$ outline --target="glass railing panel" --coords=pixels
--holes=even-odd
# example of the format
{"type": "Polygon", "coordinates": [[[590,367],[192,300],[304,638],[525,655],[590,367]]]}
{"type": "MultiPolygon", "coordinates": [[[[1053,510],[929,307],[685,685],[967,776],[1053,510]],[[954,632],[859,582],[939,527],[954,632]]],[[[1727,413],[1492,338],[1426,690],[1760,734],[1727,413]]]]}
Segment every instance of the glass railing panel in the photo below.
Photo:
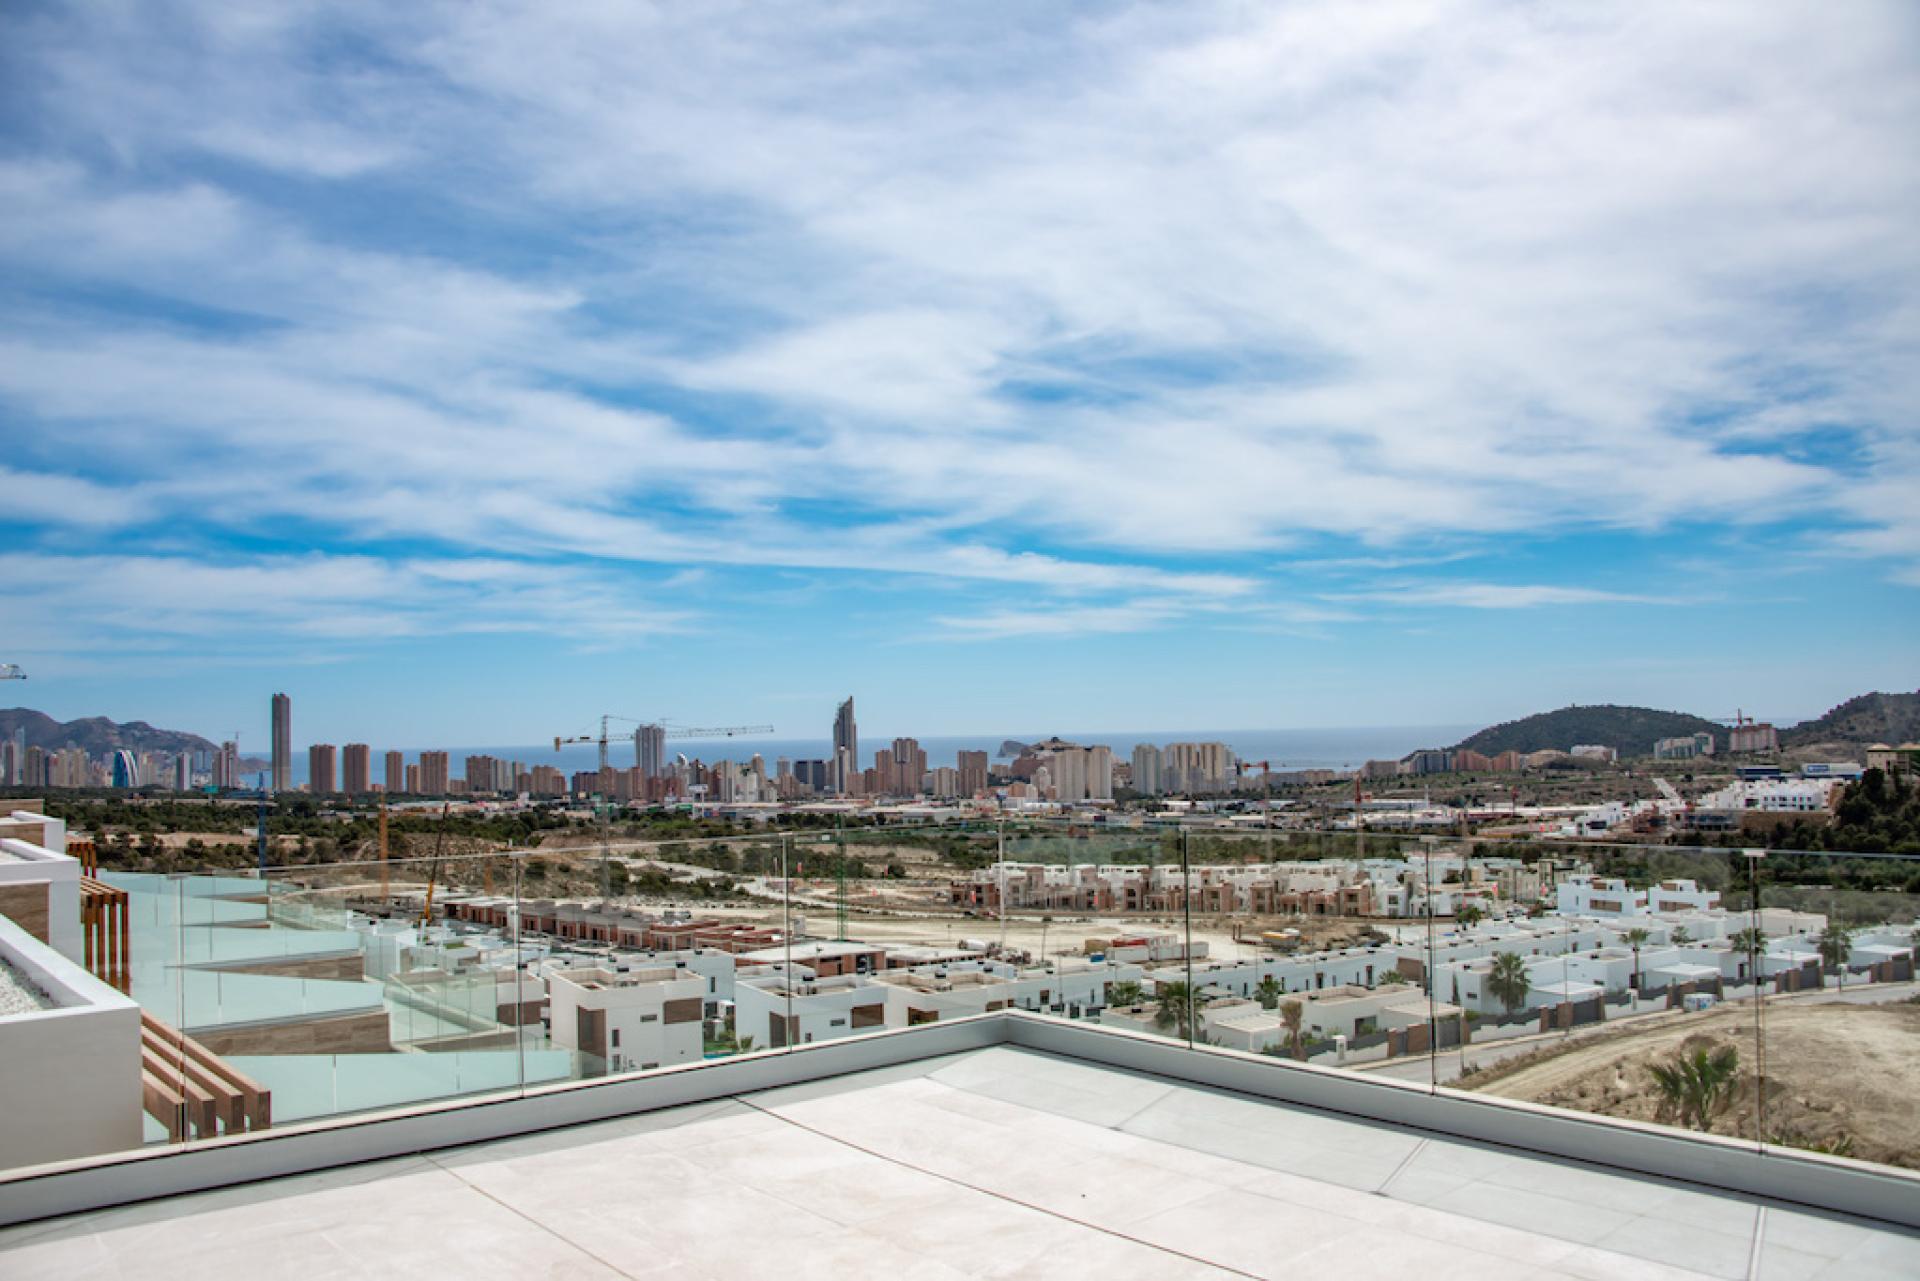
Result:
{"type": "Polygon", "coordinates": [[[577,1055],[549,1039],[542,1017],[546,1000],[531,959],[516,940],[515,860],[502,854],[452,855],[276,867],[259,879],[262,918],[249,928],[215,930],[205,943],[204,961],[183,977],[191,1018],[204,1043],[233,1069],[272,1091],[276,1123],[283,1124],[466,1096],[520,1091],[526,1079],[563,1080],[576,1076],[577,1055]]]}
{"type": "Polygon", "coordinates": [[[1461,1008],[1468,1025],[1468,1043],[1455,1054],[1442,1053],[1435,1067],[1439,1083],[1483,1094],[1639,1121],[1707,1130],[1723,1137],[1757,1141],[1756,1110],[1764,1093],[1751,1016],[1739,1004],[1751,991],[1733,939],[1754,901],[1747,867],[1724,850],[1639,842],[1598,842],[1551,834],[1499,848],[1497,842],[1475,842],[1469,876],[1497,891],[1491,915],[1442,939],[1435,971],[1437,997],[1461,1008]],[[1673,1096],[1673,1072],[1703,1048],[1725,1078],[1702,1111],[1685,1109],[1673,1096]]]}
{"type": "Polygon", "coordinates": [[[715,829],[700,837],[670,840],[613,839],[606,849],[541,850],[526,859],[520,871],[527,907],[520,924],[523,949],[552,948],[554,956],[537,964],[547,987],[549,1036],[581,1053],[573,1075],[586,1078],[642,1072],[783,1047],[784,1001],[777,1019],[755,1005],[756,992],[739,993],[740,982],[782,973],[789,960],[788,839],[780,834],[738,834],[715,829]],[[540,892],[553,883],[556,861],[586,866],[594,892],[580,897],[548,899],[540,892]]]}
{"type": "MultiPolygon", "coordinates": [[[[1738,940],[1738,952],[1758,973],[1755,998],[1747,1003],[1768,1085],[1760,1118],[1762,1138],[1771,1146],[1920,1169],[1920,1128],[1912,1102],[1920,1088],[1920,988],[1915,985],[1915,947],[1920,946],[1920,856],[1832,849],[1802,852],[1772,848],[1753,860],[1761,879],[1760,903],[1738,940]]],[[[1744,836],[1755,841],[1809,837],[1832,843],[1874,832],[1876,818],[1899,811],[1898,786],[1883,776],[1854,784],[1838,796],[1834,821],[1816,827],[1795,815],[1771,815],[1748,821],[1744,836]]]]}

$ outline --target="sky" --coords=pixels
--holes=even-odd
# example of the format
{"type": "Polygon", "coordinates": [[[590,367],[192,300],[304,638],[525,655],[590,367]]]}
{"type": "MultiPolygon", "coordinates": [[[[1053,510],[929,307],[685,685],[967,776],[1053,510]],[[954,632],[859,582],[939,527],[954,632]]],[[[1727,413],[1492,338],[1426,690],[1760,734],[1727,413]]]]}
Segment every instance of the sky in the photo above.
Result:
{"type": "Polygon", "coordinates": [[[1800,719],[1864,690],[1920,687],[1920,17],[1912,3],[945,5],[127,3],[6,5],[0,32],[0,654],[30,672],[2,701],[264,742],[270,693],[293,695],[300,741],[516,743],[585,730],[601,712],[824,735],[840,697],[857,695],[863,734],[1486,723],[1578,701],[1800,719]]]}

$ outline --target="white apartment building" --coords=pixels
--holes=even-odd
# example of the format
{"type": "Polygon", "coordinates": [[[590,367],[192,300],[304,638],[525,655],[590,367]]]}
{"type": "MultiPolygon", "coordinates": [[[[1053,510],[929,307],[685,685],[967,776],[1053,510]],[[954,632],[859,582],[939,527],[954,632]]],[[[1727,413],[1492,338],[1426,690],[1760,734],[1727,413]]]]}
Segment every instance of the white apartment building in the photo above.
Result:
{"type": "Polygon", "coordinates": [[[1717,891],[1705,890],[1689,878],[1664,881],[1645,890],[1632,889],[1621,879],[1576,874],[1561,882],[1556,889],[1556,911],[1563,917],[1608,917],[1641,916],[1656,912],[1716,911],[1721,897],[1717,891]]]}
{"type": "Polygon", "coordinates": [[[1751,811],[1769,813],[1823,813],[1832,808],[1832,795],[1844,780],[1830,777],[1739,780],[1702,798],[1699,803],[1699,809],[1717,811],[1751,811]]]}
{"type": "Polygon", "coordinates": [[[631,969],[598,967],[554,971],[547,976],[552,1038],[557,1045],[604,1059],[609,1073],[700,1061],[704,1050],[702,1018],[706,980],[703,976],[671,966],[631,969]]]}
{"type": "Polygon", "coordinates": [[[797,967],[792,971],[775,965],[759,970],[744,969],[735,976],[735,1035],[752,1038],[754,1048],[778,1048],[835,1039],[886,1026],[887,994],[866,975],[854,974],[817,978],[797,967]]]}

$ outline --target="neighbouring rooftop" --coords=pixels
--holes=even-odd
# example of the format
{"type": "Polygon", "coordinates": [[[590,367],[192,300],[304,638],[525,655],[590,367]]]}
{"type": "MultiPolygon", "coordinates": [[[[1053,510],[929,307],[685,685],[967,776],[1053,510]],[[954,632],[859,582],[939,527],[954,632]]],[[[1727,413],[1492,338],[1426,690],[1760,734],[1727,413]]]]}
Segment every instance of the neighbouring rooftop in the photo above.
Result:
{"type": "Polygon", "coordinates": [[[1010,1047],[997,1047],[594,1124],[19,1226],[0,1232],[0,1272],[13,1279],[189,1273],[203,1281],[274,1274],[618,1278],[1073,1277],[1604,1278],[1839,1278],[1862,1281],[1920,1276],[1920,1236],[1866,1221],[1398,1128],[1010,1047]]]}

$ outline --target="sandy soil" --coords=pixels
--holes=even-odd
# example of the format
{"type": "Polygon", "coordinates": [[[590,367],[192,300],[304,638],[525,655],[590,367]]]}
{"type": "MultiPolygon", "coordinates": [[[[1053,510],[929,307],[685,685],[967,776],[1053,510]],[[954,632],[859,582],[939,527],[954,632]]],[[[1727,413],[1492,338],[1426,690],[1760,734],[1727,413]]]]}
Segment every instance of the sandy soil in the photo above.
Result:
{"type": "MultiPolygon", "coordinates": [[[[1770,1003],[1764,1021],[1766,1138],[1803,1145],[1840,1143],[1843,1155],[1920,1169],[1920,1110],[1913,1102],[1920,1079],[1920,1006],[1792,1003],[1770,1003]]],[[[1741,1088],[1726,1112],[1712,1124],[1714,1133],[1753,1137],[1761,1098],[1757,1083],[1753,1010],[1749,1007],[1724,1009],[1648,1029],[1602,1035],[1501,1064],[1463,1079],[1462,1086],[1505,1097],[1648,1121],[1664,1120],[1648,1065],[1703,1046],[1734,1045],[1740,1056],[1741,1088]]]]}

